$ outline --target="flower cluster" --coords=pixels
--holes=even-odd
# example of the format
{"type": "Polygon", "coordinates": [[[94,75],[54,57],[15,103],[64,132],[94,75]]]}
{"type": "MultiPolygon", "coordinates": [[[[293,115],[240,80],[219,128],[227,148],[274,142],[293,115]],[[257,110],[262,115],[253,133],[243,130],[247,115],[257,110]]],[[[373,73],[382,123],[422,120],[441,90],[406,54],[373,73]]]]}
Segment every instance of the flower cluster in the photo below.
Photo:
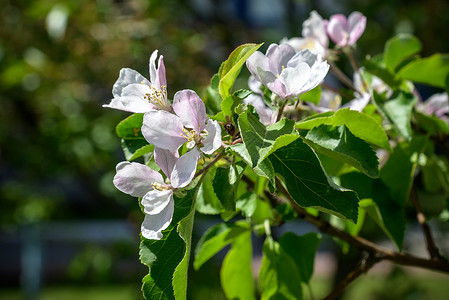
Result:
{"type": "Polygon", "coordinates": [[[152,53],[149,64],[150,74],[150,81],[132,69],[121,69],[120,75],[113,88],[113,98],[110,103],[103,106],[136,113],[145,113],[141,130],[143,135],[148,142],[155,146],[154,159],[166,177],[165,182],[161,174],[142,164],[133,162],[122,162],[117,165],[113,184],[121,191],[135,197],[142,197],[141,203],[146,215],[141,228],[142,236],[149,239],[162,239],[162,230],[167,228],[172,220],[174,209],[173,191],[185,187],[193,180],[200,154],[213,154],[221,145],[221,128],[217,121],[211,120],[207,117],[204,103],[194,91],[190,90],[178,91],[174,97],[173,104],[168,101],[165,68],[162,55],[159,58],[158,67],[156,67],[157,50],[152,53]],[[188,151],[179,157],[179,148],[185,144],[188,151]]]}

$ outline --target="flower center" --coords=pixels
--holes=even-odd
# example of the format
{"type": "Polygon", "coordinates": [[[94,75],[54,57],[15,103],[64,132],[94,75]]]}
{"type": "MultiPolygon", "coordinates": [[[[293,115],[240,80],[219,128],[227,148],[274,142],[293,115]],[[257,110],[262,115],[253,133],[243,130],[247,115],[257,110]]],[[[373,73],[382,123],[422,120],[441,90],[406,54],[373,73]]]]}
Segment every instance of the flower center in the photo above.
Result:
{"type": "Polygon", "coordinates": [[[160,90],[153,86],[150,87],[150,92],[146,94],[145,94],[144,98],[157,107],[158,109],[163,110],[170,111],[171,109],[171,105],[168,101],[167,97],[167,93],[166,86],[161,86],[162,89],[160,90]]]}
{"type": "Polygon", "coordinates": [[[187,144],[187,148],[190,149],[194,148],[196,145],[200,145],[202,141],[207,135],[208,134],[206,130],[203,130],[199,135],[197,131],[193,129],[189,129],[183,128],[182,131],[184,132],[180,134],[180,135],[184,137],[188,140],[187,144]]]}
{"type": "Polygon", "coordinates": [[[168,190],[168,186],[162,184],[157,182],[153,182],[151,185],[153,189],[159,191],[163,191],[168,190]]]}

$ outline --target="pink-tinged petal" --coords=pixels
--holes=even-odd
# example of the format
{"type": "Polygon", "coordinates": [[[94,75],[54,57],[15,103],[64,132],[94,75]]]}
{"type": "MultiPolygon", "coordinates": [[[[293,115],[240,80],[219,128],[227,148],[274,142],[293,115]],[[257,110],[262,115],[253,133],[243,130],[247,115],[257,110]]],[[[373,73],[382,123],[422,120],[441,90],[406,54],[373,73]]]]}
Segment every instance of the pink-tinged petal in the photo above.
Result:
{"type": "Polygon", "coordinates": [[[175,112],[181,120],[183,125],[188,128],[194,129],[195,131],[200,132],[204,129],[206,120],[207,120],[206,109],[204,103],[194,91],[190,90],[183,90],[177,92],[174,96],[173,104],[173,108],[175,112]]]}
{"type": "Polygon", "coordinates": [[[123,68],[120,72],[119,78],[117,80],[114,84],[113,89],[113,94],[114,98],[116,98],[122,96],[122,91],[127,85],[132,84],[142,83],[149,86],[151,84],[150,83],[146,78],[136,71],[128,68],[123,68]]]}
{"type": "Polygon", "coordinates": [[[175,165],[171,174],[170,180],[171,184],[174,188],[179,188],[187,186],[192,180],[194,176],[196,169],[199,157],[200,157],[200,153],[196,146],[194,148],[180,157],[177,161],[175,165]]]}
{"type": "Polygon", "coordinates": [[[316,11],[312,11],[309,18],[303,23],[303,27],[302,32],[303,37],[316,39],[322,47],[327,48],[329,43],[327,35],[324,21],[320,15],[316,11]]]}
{"type": "Polygon", "coordinates": [[[112,99],[110,104],[102,106],[136,113],[144,113],[151,110],[155,110],[155,106],[148,101],[145,97],[150,91],[149,85],[138,83],[134,83],[128,85],[121,90],[121,96],[116,98],[112,99]]]}
{"type": "Polygon", "coordinates": [[[167,228],[170,224],[172,220],[174,211],[174,201],[170,201],[163,211],[156,215],[146,215],[141,227],[142,236],[148,239],[160,240],[162,237],[162,231],[167,228]]]}
{"type": "Polygon", "coordinates": [[[259,70],[262,70],[266,72],[269,72],[270,68],[269,67],[269,62],[267,57],[259,51],[257,51],[251,55],[246,62],[247,67],[251,74],[259,81],[263,83],[264,82],[261,78],[259,74],[259,70]]]}
{"type": "Polygon", "coordinates": [[[260,68],[257,69],[257,70],[261,83],[267,86],[277,80],[277,78],[272,72],[263,70],[260,68]]]}
{"type": "Polygon", "coordinates": [[[176,152],[180,146],[188,140],[184,136],[183,125],[179,117],[166,111],[158,110],[160,111],[150,111],[145,113],[141,130],[143,135],[148,142],[156,147],[169,150],[172,152],[176,152]]]}
{"type": "Polygon", "coordinates": [[[156,84],[155,83],[157,76],[157,71],[156,66],[155,64],[158,52],[158,50],[154,50],[151,55],[149,60],[149,64],[150,80],[152,84],[156,84]]]}
{"type": "Polygon", "coordinates": [[[157,74],[157,78],[156,82],[158,85],[161,90],[163,85],[164,86],[167,87],[166,75],[166,71],[165,66],[163,59],[163,58],[162,54],[159,58],[158,65],[157,74]]]}
{"type": "Polygon", "coordinates": [[[255,93],[262,94],[261,87],[262,86],[260,81],[259,81],[252,75],[250,75],[248,81],[248,86],[251,91],[255,93]]]}
{"type": "Polygon", "coordinates": [[[323,61],[321,55],[312,52],[308,49],[304,49],[299,52],[290,60],[286,66],[286,68],[294,68],[301,63],[307,63],[307,65],[311,68],[316,64],[320,63],[323,61]]]}
{"type": "Polygon", "coordinates": [[[122,162],[117,165],[116,170],[116,174],[113,180],[113,182],[117,189],[125,193],[135,197],[142,197],[148,192],[153,189],[151,185],[154,182],[163,183],[163,179],[161,175],[157,172],[151,169],[147,166],[139,163],[131,162],[122,162]]]}
{"type": "Polygon", "coordinates": [[[297,95],[303,92],[303,88],[306,83],[311,75],[311,71],[309,65],[303,62],[299,64],[294,68],[290,68],[284,69],[280,75],[279,80],[285,85],[286,89],[288,95],[297,95]]]}
{"type": "Polygon", "coordinates": [[[260,95],[250,94],[249,96],[244,99],[244,103],[249,104],[253,106],[257,112],[259,116],[260,122],[265,125],[269,125],[273,124],[273,117],[276,115],[274,111],[270,108],[265,105],[264,101],[260,95]]]}
{"type": "Polygon", "coordinates": [[[348,25],[346,17],[340,14],[337,14],[332,16],[327,24],[327,28],[326,29],[329,36],[331,40],[335,42],[337,45],[342,47],[347,45],[348,37],[348,25]]]}
{"type": "Polygon", "coordinates": [[[173,153],[168,150],[155,147],[154,152],[154,158],[156,163],[161,169],[168,178],[172,177],[171,176],[171,173],[177,160],[179,156],[177,152],[173,153]]]}
{"type": "Polygon", "coordinates": [[[267,87],[273,92],[279,96],[280,98],[285,99],[291,96],[291,94],[289,94],[285,85],[281,80],[277,78],[276,80],[267,84],[267,87]]]}
{"type": "Polygon", "coordinates": [[[366,17],[359,12],[354,12],[349,15],[348,19],[349,33],[348,45],[350,46],[356,42],[364,32],[366,25],[366,17]]]}
{"type": "Polygon", "coordinates": [[[154,215],[158,214],[167,206],[170,201],[173,201],[173,190],[165,190],[161,191],[157,190],[151,190],[144,195],[141,202],[145,213],[150,215],[154,215]]]}
{"type": "Polygon", "coordinates": [[[296,53],[295,49],[291,46],[287,44],[283,44],[279,45],[272,44],[267,52],[267,56],[269,60],[269,64],[270,70],[274,75],[278,75],[282,73],[283,68],[287,67],[288,62],[296,53]]]}
{"type": "Polygon", "coordinates": [[[202,142],[204,146],[199,149],[203,152],[207,154],[211,154],[215,152],[218,148],[220,148],[222,144],[221,133],[221,127],[218,123],[217,121],[209,119],[208,121],[205,129],[208,133],[208,134],[202,142]]]}

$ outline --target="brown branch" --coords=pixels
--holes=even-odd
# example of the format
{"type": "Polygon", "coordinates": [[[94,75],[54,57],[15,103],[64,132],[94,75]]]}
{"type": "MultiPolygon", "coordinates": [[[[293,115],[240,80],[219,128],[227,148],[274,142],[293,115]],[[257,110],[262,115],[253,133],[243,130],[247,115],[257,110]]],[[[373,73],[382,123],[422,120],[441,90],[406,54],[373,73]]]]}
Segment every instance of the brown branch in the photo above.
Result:
{"type": "Polygon", "coordinates": [[[330,70],[339,78],[341,82],[351,89],[355,91],[357,91],[357,90],[354,86],[351,80],[332,62],[329,62],[330,66],[330,70]]]}
{"type": "MultiPolygon", "coordinates": [[[[333,226],[328,222],[312,215],[308,213],[305,209],[298,205],[282,185],[279,180],[276,180],[277,187],[290,203],[298,215],[298,217],[303,219],[313,224],[322,232],[338,238],[348,243],[354,247],[367,252],[380,260],[389,260],[398,264],[403,265],[419,267],[442,272],[449,273],[449,262],[441,260],[438,261],[420,258],[412,255],[396,252],[392,250],[381,247],[370,241],[358,236],[353,236],[348,233],[333,226]]],[[[270,198],[278,203],[286,202],[277,195],[272,194],[266,190],[265,193],[266,197],[270,198]]]]}
{"type": "Polygon", "coordinates": [[[225,151],[224,151],[219,154],[207,165],[195,173],[194,177],[192,178],[196,178],[200,175],[207,171],[209,171],[207,170],[215,164],[215,163],[226,155],[225,151]]]}
{"type": "Polygon", "coordinates": [[[331,300],[335,299],[345,290],[347,286],[360,276],[367,272],[378,262],[379,262],[379,258],[374,257],[370,255],[365,259],[363,259],[360,263],[358,267],[348,274],[346,278],[327,296],[322,300],[331,300]]]}
{"type": "Polygon", "coordinates": [[[437,261],[441,260],[445,260],[440,253],[437,247],[434,242],[430,228],[427,223],[427,221],[420,204],[416,190],[412,186],[410,197],[412,203],[416,211],[418,221],[422,229],[425,238],[428,251],[432,260],[436,260],[437,261]]]}

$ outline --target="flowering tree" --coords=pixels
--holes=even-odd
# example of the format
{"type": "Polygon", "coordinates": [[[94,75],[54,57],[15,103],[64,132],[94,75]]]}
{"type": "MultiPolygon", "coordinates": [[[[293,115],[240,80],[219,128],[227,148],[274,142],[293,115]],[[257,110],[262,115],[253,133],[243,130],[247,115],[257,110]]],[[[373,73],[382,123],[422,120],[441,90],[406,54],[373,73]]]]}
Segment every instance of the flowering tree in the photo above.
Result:
{"type": "MultiPolygon", "coordinates": [[[[314,256],[321,239],[320,234],[310,233],[300,236],[287,232],[276,240],[271,229],[294,219],[302,219],[315,225],[320,231],[337,239],[343,248],[353,247],[366,254],[359,265],[326,299],[332,299],[338,296],[348,284],[382,260],[449,273],[449,264],[436,245],[416,192],[415,185],[419,184],[429,191],[449,197],[448,122],[449,103],[447,93],[439,94],[426,101],[422,100],[415,82],[448,89],[449,57],[441,54],[420,58],[421,41],[410,35],[399,35],[388,40],[382,53],[359,64],[354,57],[355,44],[365,30],[366,18],[357,11],[347,17],[335,14],[327,21],[313,11],[304,23],[301,38],[283,39],[280,45],[270,44],[265,53],[257,51],[263,44],[245,44],[234,50],[213,77],[202,100],[194,90],[176,91],[172,102],[168,100],[164,61],[161,55],[156,66],[157,50],[150,56],[150,80],[130,69],[122,69],[113,89],[114,98],[105,106],[134,113],[119,124],[117,129],[127,161],[118,164],[114,184],[120,191],[138,197],[145,219],[142,225],[141,262],[149,267],[149,273],[143,280],[142,294],[148,299],[185,299],[187,294],[187,272],[191,255],[196,270],[227,245],[231,245],[221,268],[221,283],[226,296],[231,299],[255,299],[256,292],[251,269],[251,231],[266,236],[258,279],[262,299],[302,299],[302,286],[308,285],[313,273],[314,256]],[[406,224],[405,207],[408,202],[413,206],[425,237],[429,257],[418,257],[402,251],[406,224]],[[191,238],[195,212],[220,215],[224,222],[209,229],[192,251],[191,238]],[[386,249],[358,235],[367,217],[371,218],[396,245],[396,250],[386,249]],[[245,64],[251,74],[247,89],[234,90],[233,85],[245,64]],[[335,65],[335,61],[348,58],[354,70],[353,81],[335,65]],[[331,85],[325,78],[331,71],[344,87],[331,85]],[[129,162],[143,157],[144,164],[129,162]]],[[[441,204],[441,216],[449,214],[447,201],[441,204]]]]}

